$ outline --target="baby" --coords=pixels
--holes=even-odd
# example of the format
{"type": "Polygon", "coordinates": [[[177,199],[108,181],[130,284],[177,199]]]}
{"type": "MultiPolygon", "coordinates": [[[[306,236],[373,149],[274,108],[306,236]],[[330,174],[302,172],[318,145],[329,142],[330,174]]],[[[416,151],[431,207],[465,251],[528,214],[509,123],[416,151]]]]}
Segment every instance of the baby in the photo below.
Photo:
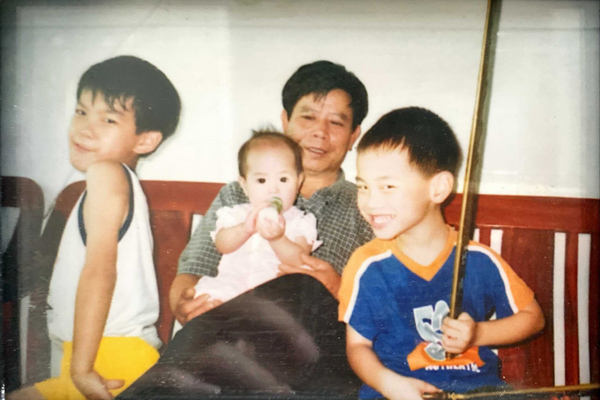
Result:
{"type": "Polygon", "coordinates": [[[298,266],[302,265],[300,254],[309,254],[321,244],[317,239],[316,219],[314,215],[300,210],[293,206],[303,179],[303,172],[300,148],[294,141],[278,132],[270,131],[253,132],[253,137],[243,144],[238,153],[239,183],[251,202],[228,207],[222,207],[217,212],[216,231],[211,233],[217,250],[223,254],[216,277],[202,277],[195,286],[196,296],[208,294],[212,301],[225,302],[263,283],[275,278],[279,271],[278,266],[282,263],[298,266]]]}

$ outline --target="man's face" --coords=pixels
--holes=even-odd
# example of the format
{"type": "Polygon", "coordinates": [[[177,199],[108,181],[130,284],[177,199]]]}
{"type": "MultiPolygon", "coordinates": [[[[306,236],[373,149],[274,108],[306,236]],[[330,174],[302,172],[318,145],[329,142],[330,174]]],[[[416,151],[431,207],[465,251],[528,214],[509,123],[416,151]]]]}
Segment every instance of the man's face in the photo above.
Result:
{"type": "Polygon", "coordinates": [[[306,175],[318,175],[338,172],[346,155],[360,134],[360,126],[352,129],[353,112],[350,106],[350,97],[344,90],[334,89],[325,96],[319,98],[312,94],[305,95],[297,102],[290,117],[284,110],[282,114],[282,122],[285,133],[300,145],[303,153],[303,165],[306,175]]]}

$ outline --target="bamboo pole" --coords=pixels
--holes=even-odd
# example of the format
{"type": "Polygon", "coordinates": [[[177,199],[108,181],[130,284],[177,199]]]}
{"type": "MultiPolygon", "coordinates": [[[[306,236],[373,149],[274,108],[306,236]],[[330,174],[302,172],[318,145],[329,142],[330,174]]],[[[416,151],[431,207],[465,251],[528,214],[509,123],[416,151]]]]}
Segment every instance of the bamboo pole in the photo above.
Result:
{"type": "Polygon", "coordinates": [[[595,383],[591,384],[586,384],[562,386],[535,388],[506,390],[489,392],[473,393],[452,393],[448,392],[430,393],[423,394],[423,399],[432,400],[464,400],[507,397],[511,396],[528,397],[538,397],[541,395],[550,395],[554,396],[558,395],[579,394],[577,395],[587,394],[594,392],[598,392],[600,388],[600,384],[595,383]]]}
{"type": "MultiPolygon", "coordinates": [[[[482,145],[485,134],[485,128],[489,107],[489,96],[492,77],[496,38],[499,24],[501,4],[501,0],[488,0],[479,72],[476,95],[476,99],[472,122],[468,152],[467,154],[460,222],[455,256],[449,316],[455,320],[460,313],[462,300],[462,282],[466,263],[467,247],[474,230],[474,225],[476,209],[476,198],[478,190],[480,170],[480,160],[483,152],[482,145]]],[[[447,358],[453,358],[451,354],[447,353],[447,358]]]]}
{"type": "MultiPolygon", "coordinates": [[[[467,247],[474,229],[476,198],[478,190],[480,167],[479,162],[483,152],[481,144],[485,133],[484,120],[486,123],[489,109],[489,90],[491,83],[501,5],[501,0],[488,0],[478,81],[475,107],[472,122],[464,183],[459,232],[455,257],[449,316],[454,319],[458,317],[461,308],[462,296],[462,280],[466,263],[467,247]]],[[[536,397],[550,395],[588,394],[600,391],[600,384],[596,383],[591,384],[503,390],[499,391],[474,393],[453,393],[449,392],[427,393],[423,395],[423,399],[436,400],[460,400],[494,398],[515,396],[524,397],[536,397]]],[[[452,358],[453,354],[447,353],[447,357],[452,358]]]]}

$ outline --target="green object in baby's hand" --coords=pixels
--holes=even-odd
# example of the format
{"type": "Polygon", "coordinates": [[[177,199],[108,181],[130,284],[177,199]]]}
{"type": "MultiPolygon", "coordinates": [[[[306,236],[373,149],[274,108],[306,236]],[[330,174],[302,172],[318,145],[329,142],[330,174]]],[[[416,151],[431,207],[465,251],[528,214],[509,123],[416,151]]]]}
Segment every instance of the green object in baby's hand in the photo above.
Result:
{"type": "Polygon", "coordinates": [[[271,206],[277,210],[277,213],[281,213],[283,208],[283,203],[281,198],[277,197],[272,197],[270,200],[271,206]]]}
{"type": "Polygon", "coordinates": [[[272,197],[269,202],[270,204],[259,211],[258,216],[259,220],[269,220],[275,222],[279,220],[280,216],[283,206],[282,200],[278,197],[272,197]]]}

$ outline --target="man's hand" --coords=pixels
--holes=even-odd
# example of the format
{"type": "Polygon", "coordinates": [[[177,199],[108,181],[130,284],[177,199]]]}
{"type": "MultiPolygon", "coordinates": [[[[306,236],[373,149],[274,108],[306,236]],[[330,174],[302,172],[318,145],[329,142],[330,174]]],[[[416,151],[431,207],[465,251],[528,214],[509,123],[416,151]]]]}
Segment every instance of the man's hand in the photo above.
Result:
{"type": "Polygon", "coordinates": [[[118,389],[124,385],[124,380],[107,380],[105,379],[95,371],[85,373],[76,373],[71,376],[73,382],[77,388],[84,396],[87,400],[109,400],[113,398],[109,390],[118,389]]]}
{"type": "Polygon", "coordinates": [[[195,291],[192,287],[183,293],[177,306],[175,316],[182,326],[194,318],[222,304],[222,300],[214,300],[206,293],[194,298],[195,291]]]}
{"type": "Polygon", "coordinates": [[[443,333],[442,338],[442,344],[445,350],[451,353],[461,354],[474,345],[477,333],[477,324],[468,313],[463,312],[458,317],[458,319],[453,319],[446,317],[443,322],[441,329],[443,333]]]}
{"type": "Polygon", "coordinates": [[[300,255],[304,266],[300,267],[296,267],[286,264],[282,264],[278,267],[281,272],[280,275],[295,273],[300,273],[309,275],[320,281],[337,300],[341,281],[341,277],[328,261],[327,262],[318,258],[303,254],[300,255]]]}
{"type": "Polygon", "coordinates": [[[170,296],[171,309],[175,317],[182,326],[195,317],[204,313],[221,304],[221,300],[212,300],[208,294],[203,294],[195,298],[195,291],[194,287],[199,278],[197,276],[189,274],[178,274],[171,287],[170,296]]]}

